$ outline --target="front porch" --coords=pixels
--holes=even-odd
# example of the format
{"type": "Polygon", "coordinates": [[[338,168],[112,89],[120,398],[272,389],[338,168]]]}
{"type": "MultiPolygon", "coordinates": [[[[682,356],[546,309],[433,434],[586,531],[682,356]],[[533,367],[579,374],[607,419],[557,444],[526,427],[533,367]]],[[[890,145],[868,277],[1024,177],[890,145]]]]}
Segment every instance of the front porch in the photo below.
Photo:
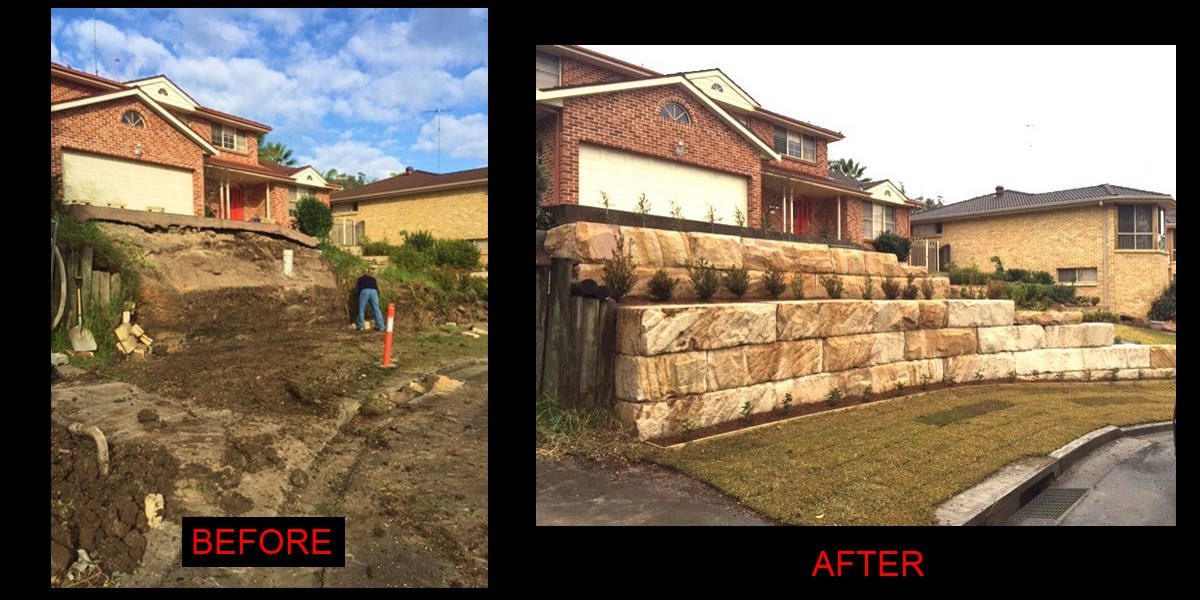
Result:
{"type": "Polygon", "coordinates": [[[219,166],[209,163],[205,169],[205,216],[238,221],[290,225],[291,219],[288,213],[287,197],[290,180],[249,166],[219,166]]]}
{"type": "Polygon", "coordinates": [[[764,170],[762,180],[761,201],[766,230],[809,237],[862,244],[862,198],[870,199],[869,194],[841,186],[832,182],[826,183],[807,176],[764,170]]]}

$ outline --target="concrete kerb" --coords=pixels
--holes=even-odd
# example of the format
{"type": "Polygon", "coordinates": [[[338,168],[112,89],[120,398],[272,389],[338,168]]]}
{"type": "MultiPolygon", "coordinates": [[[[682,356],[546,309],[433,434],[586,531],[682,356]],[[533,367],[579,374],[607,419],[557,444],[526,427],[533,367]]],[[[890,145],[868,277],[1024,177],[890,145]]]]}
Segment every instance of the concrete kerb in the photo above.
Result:
{"type": "Polygon", "coordinates": [[[1173,423],[1161,422],[1123,427],[1109,426],[1095,430],[1068,443],[1046,456],[1021,459],[1005,467],[981,483],[945,502],[935,510],[935,523],[939,525],[1000,525],[1009,519],[1020,507],[1026,493],[1046,482],[1051,477],[1057,477],[1066,469],[1099,447],[1121,437],[1163,432],[1171,429],[1173,423]]]}

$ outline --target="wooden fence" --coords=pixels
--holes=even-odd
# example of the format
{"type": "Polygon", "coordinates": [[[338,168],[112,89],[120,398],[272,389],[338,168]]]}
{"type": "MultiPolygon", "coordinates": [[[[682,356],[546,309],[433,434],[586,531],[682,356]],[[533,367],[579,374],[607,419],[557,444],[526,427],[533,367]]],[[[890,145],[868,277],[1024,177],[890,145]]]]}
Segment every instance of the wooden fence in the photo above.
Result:
{"type": "Polygon", "coordinates": [[[929,240],[915,239],[912,243],[909,263],[914,266],[926,267],[927,272],[933,272],[941,270],[940,258],[939,253],[940,248],[938,240],[929,240]]]}
{"type": "MultiPolygon", "coordinates": [[[[77,323],[76,294],[77,286],[81,291],[86,316],[86,309],[96,303],[106,307],[121,296],[121,278],[119,273],[108,271],[108,265],[96,264],[92,247],[68,251],[60,246],[60,251],[64,251],[63,256],[67,277],[67,297],[64,321],[69,328],[77,323]]],[[[52,301],[57,299],[58,290],[52,290],[52,301]]]]}
{"type": "Polygon", "coordinates": [[[571,295],[572,260],[553,258],[549,267],[538,266],[536,278],[536,354],[537,398],[548,392],[562,406],[580,408],[609,408],[615,403],[614,362],[616,347],[616,302],[610,299],[601,300],[571,295]]]}

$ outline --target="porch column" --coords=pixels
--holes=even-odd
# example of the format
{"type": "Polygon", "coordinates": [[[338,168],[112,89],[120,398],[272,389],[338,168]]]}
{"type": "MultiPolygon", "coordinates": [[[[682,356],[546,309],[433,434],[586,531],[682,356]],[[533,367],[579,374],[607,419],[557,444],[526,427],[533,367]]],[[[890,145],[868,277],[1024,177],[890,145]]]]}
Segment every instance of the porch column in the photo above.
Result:
{"type": "Polygon", "coordinates": [[[266,200],[265,198],[266,208],[266,218],[268,221],[271,219],[270,212],[270,201],[271,197],[270,190],[270,180],[267,183],[266,200]]]}
{"type": "Polygon", "coordinates": [[[837,197],[837,237],[836,239],[840,241],[842,239],[841,216],[841,198],[840,193],[837,197]]]}

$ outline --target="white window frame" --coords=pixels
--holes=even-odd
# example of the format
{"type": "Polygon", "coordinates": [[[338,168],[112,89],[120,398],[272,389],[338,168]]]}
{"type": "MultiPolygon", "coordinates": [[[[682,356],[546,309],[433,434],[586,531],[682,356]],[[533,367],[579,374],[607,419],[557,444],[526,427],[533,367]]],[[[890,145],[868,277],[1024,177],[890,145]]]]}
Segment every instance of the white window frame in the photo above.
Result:
{"type": "Polygon", "coordinates": [[[783,148],[775,148],[775,150],[788,156],[810,162],[816,162],[817,158],[817,144],[816,137],[798,132],[778,126],[776,126],[777,130],[784,130],[786,133],[786,142],[783,148]]]}
{"type": "Polygon", "coordinates": [[[216,147],[243,152],[247,152],[247,137],[245,131],[215,123],[212,123],[212,142],[216,147]]]}
{"type": "Polygon", "coordinates": [[[145,128],[145,120],[139,112],[135,110],[128,110],[123,113],[121,119],[121,123],[130,126],[140,128],[145,128]]]}
{"type": "Polygon", "coordinates": [[[884,231],[896,232],[896,218],[895,207],[874,203],[864,203],[863,217],[864,227],[864,239],[873,240],[884,231]]]}
{"type": "Polygon", "coordinates": [[[535,58],[535,85],[536,89],[544,89],[548,87],[556,87],[561,85],[561,57],[540,51],[536,51],[535,58]],[[553,59],[555,66],[555,83],[551,86],[537,86],[537,74],[540,72],[549,75],[550,71],[544,69],[542,62],[548,63],[549,59],[553,59]]]}
{"type": "MultiPolygon", "coordinates": [[[[293,217],[297,217],[297,208],[299,200],[310,195],[317,199],[317,190],[300,186],[292,185],[288,187],[288,206],[289,216],[293,217]]],[[[357,210],[357,203],[355,203],[355,210],[357,210]]]]}
{"type": "Polygon", "coordinates": [[[678,103],[672,101],[666,103],[660,110],[660,116],[670,121],[685,124],[690,124],[690,116],[685,107],[678,103]],[[676,108],[678,112],[671,110],[672,107],[676,108]]]}
{"type": "Polygon", "coordinates": [[[1094,286],[1098,285],[1098,268],[1094,267],[1089,267],[1085,268],[1060,268],[1055,271],[1060,285],[1087,286],[1094,286]],[[1091,280],[1083,280],[1079,274],[1090,271],[1095,277],[1091,280]],[[1064,272],[1070,273],[1073,277],[1063,277],[1064,272]]]}

